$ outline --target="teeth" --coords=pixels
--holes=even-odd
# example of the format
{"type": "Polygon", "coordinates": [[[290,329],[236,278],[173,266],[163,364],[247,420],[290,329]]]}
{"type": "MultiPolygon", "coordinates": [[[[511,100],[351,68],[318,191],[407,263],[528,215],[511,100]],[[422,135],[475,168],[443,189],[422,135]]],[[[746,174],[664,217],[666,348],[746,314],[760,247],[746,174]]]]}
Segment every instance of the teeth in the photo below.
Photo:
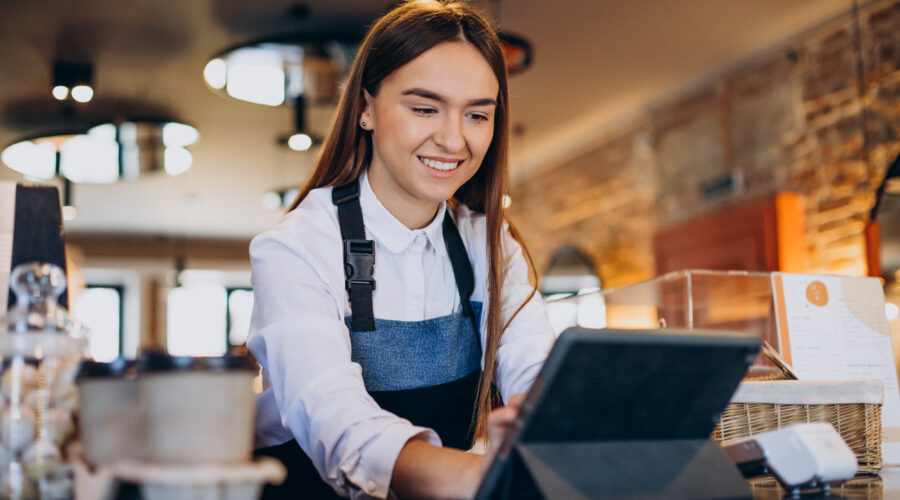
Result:
{"type": "Polygon", "coordinates": [[[431,160],[423,157],[419,157],[422,162],[428,166],[435,169],[444,171],[448,171],[456,168],[461,162],[456,162],[448,163],[431,160]]]}

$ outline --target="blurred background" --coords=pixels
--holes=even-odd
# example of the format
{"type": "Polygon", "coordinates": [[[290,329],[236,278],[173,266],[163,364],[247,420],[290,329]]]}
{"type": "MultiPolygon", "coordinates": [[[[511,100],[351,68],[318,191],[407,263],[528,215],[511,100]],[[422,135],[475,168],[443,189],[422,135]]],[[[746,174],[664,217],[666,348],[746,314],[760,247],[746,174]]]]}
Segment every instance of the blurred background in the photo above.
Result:
{"type": "MultiPolygon", "coordinates": [[[[874,275],[883,278],[895,332],[900,291],[900,168],[890,168],[900,151],[900,0],[667,0],[598,1],[478,0],[504,33],[511,66],[511,147],[509,213],[532,251],[545,295],[626,286],[683,268],[874,275]]],[[[367,25],[392,4],[368,0],[234,0],[0,1],[0,181],[57,185],[64,208],[72,310],[95,330],[90,352],[99,360],[135,355],[142,347],[165,347],[174,354],[220,354],[245,342],[252,303],[247,248],[251,237],[275,224],[310,171],[320,141],[329,124],[343,74],[367,25]]]]}

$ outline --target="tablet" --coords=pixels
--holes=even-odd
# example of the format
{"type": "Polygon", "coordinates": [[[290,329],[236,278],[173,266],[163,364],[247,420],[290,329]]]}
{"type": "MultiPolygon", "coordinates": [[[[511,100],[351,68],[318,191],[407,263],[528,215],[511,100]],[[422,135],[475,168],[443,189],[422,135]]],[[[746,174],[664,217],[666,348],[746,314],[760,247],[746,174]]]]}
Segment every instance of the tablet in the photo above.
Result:
{"type": "Polygon", "coordinates": [[[758,336],[744,333],[718,331],[652,330],[627,330],[570,328],[560,335],[508,432],[480,487],[476,498],[491,498],[496,484],[505,473],[510,452],[516,444],[611,442],[707,439],[736,388],[759,352],[761,342],[758,336]]]}

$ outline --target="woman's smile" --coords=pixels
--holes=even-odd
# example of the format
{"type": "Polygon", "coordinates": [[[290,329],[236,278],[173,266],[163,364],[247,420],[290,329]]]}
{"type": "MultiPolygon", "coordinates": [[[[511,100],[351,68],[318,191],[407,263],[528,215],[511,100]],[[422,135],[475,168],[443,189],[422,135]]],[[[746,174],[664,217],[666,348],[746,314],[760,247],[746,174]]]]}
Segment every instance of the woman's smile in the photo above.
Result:
{"type": "Polygon", "coordinates": [[[452,176],[457,170],[464,160],[454,160],[450,159],[425,156],[417,156],[418,160],[434,175],[438,177],[445,178],[452,176]]]}

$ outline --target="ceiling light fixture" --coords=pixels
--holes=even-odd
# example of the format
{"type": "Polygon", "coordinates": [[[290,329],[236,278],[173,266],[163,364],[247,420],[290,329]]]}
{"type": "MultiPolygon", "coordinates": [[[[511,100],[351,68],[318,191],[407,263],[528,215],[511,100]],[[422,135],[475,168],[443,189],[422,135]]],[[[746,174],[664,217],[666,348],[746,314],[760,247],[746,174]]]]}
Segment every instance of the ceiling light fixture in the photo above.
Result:
{"type": "Polygon", "coordinates": [[[82,103],[86,103],[90,101],[93,97],[94,92],[92,87],[87,85],[77,85],[71,88],[71,95],[72,99],[78,102],[82,103]]]}
{"type": "Polygon", "coordinates": [[[321,142],[321,138],[316,136],[310,135],[306,123],[306,111],[305,98],[301,96],[297,98],[294,104],[294,132],[289,135],[283,135],[276,140],[278,144],[285,145],[292,150],[301,152],[308,151],[312,146],[321,142]]]}
{"type": "Polygon", "coordinates": [[[195,128],[187,124],[166,120],[131,120],[118,123],[102,123],[86,129],[72,130],[23,138],[4,149],[0,156],[0,160],[10,168],[25,175],[29,180],[48,180],[57,175],[76,183],[113,183],[120,179],[133,180],[150,171],[164,170],[170,175],[178,175],[189,169],[192,163],[192,155],[186,148],[198,140],[199,134],[195,128]]]}
{"type": "MultiPolygon", "coordinates": [[[[503,30],[498,30],[497,34],[499,39],[507,71],[510,76],[520,74],[531,66],[533,58],[533,51],[531,43],[525,37],[503,30]]],[[[489,0],[489,10],[498,25],[503,26],[504,10],[503,0],[489,0]]]]}
{"type": "Polygon", "coordinates": [[[295,151],[305,151],[309,150],[313,143],[313,139],[305,133],[297,133],[290,136],[287,141],[287,144],[289,148],[295,151]]]}
{"type": "Polygon", "coordinates": [[[68,87],[61,85],[57,85],[53,87],[51,92],[54,98],[61,101],[66,99],[68,97],[69,91],[68,87]]]}
{"type": "Polygon", "coordinates": [[[230,98],[268,106],[290,106],[294,108],[294,123],[291,133],[277,138],[277,143],[296,151],[305,152],[322,141],[308,129],[306,119],[307,106],[320,104],[331,106],[337,101],[339,84],[349,70],[359,41],[359,26],[334,30],[326,35],[309,35],[302,39],[295,35],[248,43],[222,52],[208,62],[203,70],[204,79],[210,88],[230,98]]]}
{"type": "Polygon", "coordinates": [[[338,36],[321,40],[298,40],[293,37],[254,42],[226,50],[212,58],[203,69],[204,79],[210,88],[230,97],[247,102],[270,106],[292,105],[298,98],[303,97],[310,101],[331,101],[336,97],[337,85],[348,69],[358,42],[358,37],[338,36]]]}
{"type": "Polygon", "coordinates": [[[80,103],[84,103],[88,102],[93,98],[94,92],[92,86],[93,68],[91,64],[87,63],[56,61],[53,66],[51,92],[54,98],[61,101],[66,99],[70,96],[74,100],[80,103]]]}
{"type": "Polygon", "coordinates": [[[531,43],[523,37],[507,32],[498,32],[498,36],[506,67],[509,75],[513,76],[523,72],[530,67],[533,59],[533,52],[531,43]]]}

